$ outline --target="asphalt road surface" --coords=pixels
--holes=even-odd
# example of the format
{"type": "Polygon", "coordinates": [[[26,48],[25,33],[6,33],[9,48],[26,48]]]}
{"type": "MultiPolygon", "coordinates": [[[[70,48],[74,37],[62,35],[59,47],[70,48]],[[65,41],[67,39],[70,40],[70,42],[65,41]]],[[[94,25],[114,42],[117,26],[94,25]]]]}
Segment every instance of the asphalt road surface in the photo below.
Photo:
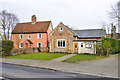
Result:
{"type": "Polygon", "coordinates": [[[86,75],[80,74],[74,74],[70,73],[58,72],[51,70],[43,69],[39,68],[35,68],[22,66],[15,65],[5,64],[0,64],[0,69],[2,66],[2,75],[3,77],[12,78],[101,78],[99,77],[86,75]]]}

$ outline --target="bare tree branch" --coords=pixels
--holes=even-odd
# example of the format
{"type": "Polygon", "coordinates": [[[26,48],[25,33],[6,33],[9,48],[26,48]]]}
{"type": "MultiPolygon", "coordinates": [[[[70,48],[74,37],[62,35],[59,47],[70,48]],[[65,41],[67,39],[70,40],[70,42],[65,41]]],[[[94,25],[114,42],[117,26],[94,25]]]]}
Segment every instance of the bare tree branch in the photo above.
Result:
{"type": "Polygon", "coordinates": [[[15,14],[11,13],[9,13],[5,10],[4,9],[1,13],[0,11],[0,29],[1,29],[3,33],[3,37],[2,34],[2,32],[0,36],[2,36],[2,39],[7,40],[11,39],[10,38],[10,34],[14,27],[15,27],[16,23],[18,23],[19,20],[15,14]]]}

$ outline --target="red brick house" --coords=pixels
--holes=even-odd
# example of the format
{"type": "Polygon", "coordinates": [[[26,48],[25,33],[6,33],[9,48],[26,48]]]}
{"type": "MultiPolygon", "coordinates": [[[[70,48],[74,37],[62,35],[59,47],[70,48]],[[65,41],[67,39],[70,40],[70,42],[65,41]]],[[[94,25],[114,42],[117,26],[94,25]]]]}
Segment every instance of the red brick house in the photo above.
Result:
{"type": "Polygon", "coordinates": [[[35,15],[32,16],[32,20],[31,22],[19,23],[16,25],[12,32],[12,40],[14,43],[14,48],[22,48],[37,47],[48,47],[49,45],[49,35],[53,29],[52,24],[52,22],[50,21],[36,21],[37,19],[35,15]]]}
{"type": "Polygon", "coordinates": [[[96,54],[96,50],[94,44],[96,44],[96,42],[100,41],[103,36],[105,36],[104,30],[102,29],[94,29],[78,30],[74,30],[65,25],[61,22],[62,23],[59,23],[57,27],[50,33],[50,52],[58,52],[73,53],[85,53],[96,54]]]}

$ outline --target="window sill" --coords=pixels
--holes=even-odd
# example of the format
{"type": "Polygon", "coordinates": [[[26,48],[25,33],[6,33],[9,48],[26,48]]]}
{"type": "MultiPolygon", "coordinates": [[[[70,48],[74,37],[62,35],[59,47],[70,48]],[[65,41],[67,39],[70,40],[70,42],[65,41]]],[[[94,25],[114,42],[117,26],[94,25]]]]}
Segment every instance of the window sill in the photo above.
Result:
{"type": "Polygon", "coordinates": [[[66,48],[64,47],[56,47],[59,48],[66,48]]]}

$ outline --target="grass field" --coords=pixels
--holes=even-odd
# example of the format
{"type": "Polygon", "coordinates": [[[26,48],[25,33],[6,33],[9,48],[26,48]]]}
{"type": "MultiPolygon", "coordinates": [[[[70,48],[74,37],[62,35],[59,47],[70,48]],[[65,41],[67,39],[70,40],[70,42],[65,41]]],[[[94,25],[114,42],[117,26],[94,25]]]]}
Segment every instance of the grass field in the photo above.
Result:
{"type": "Polygon", "coordinates": [[[26,59],[39,60],[50,60],[61,57],[69,54],[65,53],[49,53],[43,52],[39,52],[37,53],[32,53],[24,54],[20,54],[12,56],[4,57],[2,58],[11,58],[22,59],[26,59]]]}
{"type": "Polygon", "coordinates": [[[93,54],[79,54],[77,55],[76,55],[65,60],[63,62],[75,63],[76,62],[86,60],[92,60],[104,58],[106,57],[102,56],[97,56],[93,54]]]}

